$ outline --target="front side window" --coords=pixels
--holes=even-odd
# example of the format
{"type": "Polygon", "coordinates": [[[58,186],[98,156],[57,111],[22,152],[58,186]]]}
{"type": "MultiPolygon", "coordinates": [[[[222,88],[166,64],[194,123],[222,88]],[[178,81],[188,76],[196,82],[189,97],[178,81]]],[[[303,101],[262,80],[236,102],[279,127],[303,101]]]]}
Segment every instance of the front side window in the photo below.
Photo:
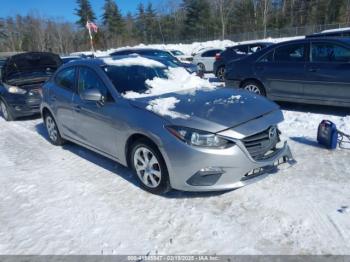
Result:
{"type": "Polygon", "coordinates": [[[259,59],[258,62],[273,62],[274,51],[273,50],[269,52],[259,59]]]}
{"type": "Polygon", "coordinates": [[[106,86],[105,85],[98,75],[92,69],[85,67],[81,67],[79,71],[78,86],[78,90],[79,94],[87,90],[96,89],[98,89],[101,93],[107,100],[108,101],[111,97],[106,86]]]}
{"type": "Polygon", "coordinates": [[[306,49],[304,44],[289,44],[291,45],[286,45],[275,49],[274,60],[276,62],[305,62],[306,53],[306,49]]]}
{"type": "Polygon", "coordinates": [[[350,60],[350,49],[331,43],[313,43],[311,49],[312,57],[312,61],[315,62],[349,62],[350,60]]]}
{"type": "Polygon", "coordinates": [[[66,89],[69,90],[74,91],[75,79],[75,75],[76,70],[75,67],[72,67],[64,69],[57,74],[55,78],[55,83],[61,87],[66,89]]]}

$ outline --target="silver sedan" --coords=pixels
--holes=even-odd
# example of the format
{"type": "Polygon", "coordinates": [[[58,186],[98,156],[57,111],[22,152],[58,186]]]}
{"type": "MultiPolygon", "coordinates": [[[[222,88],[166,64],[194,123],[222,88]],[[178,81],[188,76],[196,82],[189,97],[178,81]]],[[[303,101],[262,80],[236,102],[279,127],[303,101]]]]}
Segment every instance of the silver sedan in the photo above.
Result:
{"type": "Polygon", "coordinates": [[[172,188],[187,191],[201,191],[226,190],[241,187],[253,181],[269,168],[293,158],[287,144],[280,140],[280,132],[277,126],[283,119],[282,113],[276,104],[262,97],[244,91],[221,88],[212,88],[203,80],[180,70],[172,72],[159,62],[139,57],[122,57],[112,61],[94,59],[74,61],[63,66],[56,73],[44,86],[41,110],[51,143],[61,145],[67,140],[88,148],[133,169],[142,187],[150,192],[160,194],[172,188]],[[200,88],[201,84],[207,88],[200,88]]]}

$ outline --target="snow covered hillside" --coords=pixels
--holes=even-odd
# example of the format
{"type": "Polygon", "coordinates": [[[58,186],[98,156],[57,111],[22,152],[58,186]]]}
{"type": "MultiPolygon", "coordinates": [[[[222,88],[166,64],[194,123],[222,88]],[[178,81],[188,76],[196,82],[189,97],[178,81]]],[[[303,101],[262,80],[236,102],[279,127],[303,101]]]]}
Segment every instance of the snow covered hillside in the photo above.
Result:
{"type": "Polygon", "coordinates": [[[22,121],[6,122],[0,117],[0,254],[193,254],[213,253],[221,254],[350,254],[350,151],[342,150],[330,151],[320,148],[315,141],[317,125],[324,118],[334,121],[340,129],[350,132],[350,115],[346,110],[311,106],[283,105],[286,120],[280,127],[290,144],[297,161],[296,165],[267,176],[258,182],[237,190],[224,193],[187,193],[174,191],[165,196],[158,196],[147,193],[140,189],[130,171],[114,162],[71,143],[62,148],[50,145],[41,119],[29,119],[22,121]]]}

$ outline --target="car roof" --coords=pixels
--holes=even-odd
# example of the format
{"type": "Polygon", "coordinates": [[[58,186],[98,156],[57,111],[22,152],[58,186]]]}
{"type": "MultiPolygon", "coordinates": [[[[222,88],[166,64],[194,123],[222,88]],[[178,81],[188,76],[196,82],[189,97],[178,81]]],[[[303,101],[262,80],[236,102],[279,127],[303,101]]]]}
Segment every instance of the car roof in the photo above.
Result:
{"type": "MultiPolygon", "coordinates": [[[[141,57],[149,59],[162,63],[161,60],[163,59],[159,58],[152,58],[152,56],[142,56],[124,55],[120,55],[122,56],[114,57],[108,56],[95,58],[87,59],[83,59],[72,61],[71,62],[64,65],[63,67],[77,66],[90,65],[100,67],[107,65],[107,64],[104,60],[104,59],[123,60],[121,59],[132,58],[141,57]]],[[[166,66],[165,63],[164,66],[166,66]]]]}
{"type": "Polygon", "coordinates": [[[111,54],[125,51],[160,51],[169,52],[169,51],[164,49],[148,48],[121,48],[123,49],[119,49],[111,52],[111,54]]]}
{"type": "Polygon", "coordinates": [[[240,44],[233,46],[228,47],[231,48],[244,46],[255,45],[259,44],[272,45],[276,43],[265,41],[258,41],[256,42],[252,42],[241,44],[240,44]]]}

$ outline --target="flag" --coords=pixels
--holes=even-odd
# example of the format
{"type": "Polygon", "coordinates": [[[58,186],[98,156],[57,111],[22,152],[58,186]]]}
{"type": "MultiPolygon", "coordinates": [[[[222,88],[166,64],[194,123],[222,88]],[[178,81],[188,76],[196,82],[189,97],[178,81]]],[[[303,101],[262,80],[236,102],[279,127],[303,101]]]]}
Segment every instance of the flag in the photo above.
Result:
{"type": "Polygon", "coordinates": [[[98,26],[94,23],[90,21],[87,21],[86,26],[86,27],[89,31],[90,32],[92,31],[96,33],[98,32],[98,26]]]}

